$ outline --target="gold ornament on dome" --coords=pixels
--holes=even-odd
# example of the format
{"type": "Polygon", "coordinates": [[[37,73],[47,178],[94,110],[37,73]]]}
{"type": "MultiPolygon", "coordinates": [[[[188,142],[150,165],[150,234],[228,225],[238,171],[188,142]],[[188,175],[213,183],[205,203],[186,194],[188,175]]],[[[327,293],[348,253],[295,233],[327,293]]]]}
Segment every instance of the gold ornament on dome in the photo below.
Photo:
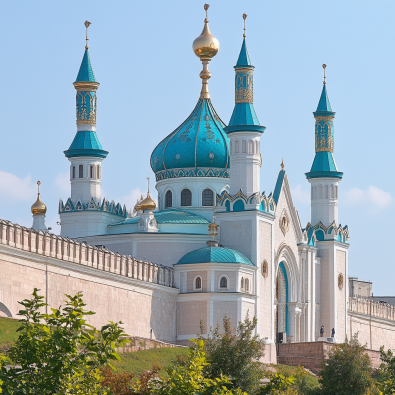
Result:
{"type": "Polygon", "coordinates": [[[147,177],[148,185],[147,197],[140,203],[140,209],[144,211],[144,210],[148,210],[152,211],[155,210],[156,206],[156,204],[154,200],[150,197],[149,188],[149,177],[147,177]]]}
{"type": "Polygon", "coordinates": [[[200,36],[195,39],[193,43],[193,50],[196,55],[201,59],[210,59],[214,57],[218,53],[219,49],[219,42],[217,38],[210,33],[208,22],[209,22],[208,18],[207,11],[210,5],[205,3],[204,8],[206,12],[206,17],[204,21],[205,23],[203,30],[200,36]]]}
{"type": "Polygon", "coordinates": [[[39,181],[37,181],[38,189],[38,194],[36,202],[31,206],[31,211],[33,215],[45,215],[47,210],[46,206],[41,200],[40,196],[40,192],[39,188],[41,184],[41,182],[39,181]]]}

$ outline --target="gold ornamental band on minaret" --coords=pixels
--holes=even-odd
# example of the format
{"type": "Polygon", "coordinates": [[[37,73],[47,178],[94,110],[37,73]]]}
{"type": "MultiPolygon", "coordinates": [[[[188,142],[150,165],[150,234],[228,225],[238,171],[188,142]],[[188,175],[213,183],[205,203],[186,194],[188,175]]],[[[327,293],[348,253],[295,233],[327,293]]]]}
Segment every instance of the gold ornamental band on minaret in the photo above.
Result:
{"type": "Polygon", "coordinates": [[[209,27],[208,12],[209,4],[205,4],[204,9],[206,13],[206,17],[204,21],[204,27],[202,32],[200,36],[195,39],[192,46],[194,51],[195,55],[199,57],[203,65],[203,69],[200,73],[200,77],[202,80],[202,88],[200,96],[201,99],[210,99],[210,96],[208,88],[208,79],[212,76],[208,69],[208,65],[212,58],[218,53],[219,49],[219,42],[217,38],[210,33],[209,27]]]}
{"type": "Polygon", "coordinates": [[[40,189],[41,182],[39,181],[37,181],[38,190],[38,194],[36,202],[31,206],[31,211],[33,215],[45,215],[47,210],[46,205],[41,201],[40,194],[40,189]]]}

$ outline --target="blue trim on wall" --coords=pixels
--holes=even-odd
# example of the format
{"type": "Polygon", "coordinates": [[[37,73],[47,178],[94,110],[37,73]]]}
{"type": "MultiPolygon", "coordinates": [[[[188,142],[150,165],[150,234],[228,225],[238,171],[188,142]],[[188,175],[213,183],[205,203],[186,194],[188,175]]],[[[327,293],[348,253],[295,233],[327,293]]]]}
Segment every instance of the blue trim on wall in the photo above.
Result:
{"type": "Polygon", "coordinates": [[[228,199],[225,203],[226,211],[229,212],[230,210],[230,202],[228,199]]]}
{"type": "Polygon", "coordinates": [[[245,207],[243,200],[240,199],[236,201],[233,206],[233,211],[235,212],[244,211],[245,207]]]}
{"type": "Polygon", "coordinates": [[[324,232],[321,230],[316,230],[315,234],[318,241],[323,241],[325,237],[324,236],[324,232]]]}
{"type": "Polygon", "coordinates": [[[283,274],[285,282],[286,292],[286,304],[287,302],[286,309],[286,314],[285,327],[285,331],[288,335],[289,322],[288,305],[289,300],[289,296],[288,279],[286,270],[283,262],[280,262],[279,267],[281,270],[283,274]]]}

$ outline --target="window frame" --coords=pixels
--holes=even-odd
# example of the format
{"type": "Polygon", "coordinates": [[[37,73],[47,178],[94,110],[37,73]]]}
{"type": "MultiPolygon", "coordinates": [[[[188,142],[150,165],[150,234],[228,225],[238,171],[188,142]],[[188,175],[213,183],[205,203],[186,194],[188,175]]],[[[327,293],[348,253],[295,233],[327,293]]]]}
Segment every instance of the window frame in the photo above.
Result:
{"type": "Polygon", "coordinates": [[[205,188],[202,192],[202,206],[207,207],[213,207],[214,205],[214,194],[213,190],[209,188],[205,188]],[[207,200],[207,197],[205,198],[204,194],[207,190],[208,191],[211,193],[211,204],[205,204],[205,199],[207,200]]]}
{"type": "Polygon", "coordinates": [[[184,188],[181,192],[181,206],[184,207],[191,207],[192,205],[192,193],[190,189],[188,188],[184,188]],[[189,191],[189,196],[185,196],[186,192],[187,194],[189,191]],[[189,203],[191,204],[186,204],[189,203]]]}
{"type": "Polygon", "coordinates": [[[170,189],[166,191],[165,196],[165,209],[168,208],[172,208],[173,206],[173,201],[172,196],[173,194],[171,190],[170,189]],[[168,205],[168,196],[170,196],[170,203],[172,204],[168,205]]]}

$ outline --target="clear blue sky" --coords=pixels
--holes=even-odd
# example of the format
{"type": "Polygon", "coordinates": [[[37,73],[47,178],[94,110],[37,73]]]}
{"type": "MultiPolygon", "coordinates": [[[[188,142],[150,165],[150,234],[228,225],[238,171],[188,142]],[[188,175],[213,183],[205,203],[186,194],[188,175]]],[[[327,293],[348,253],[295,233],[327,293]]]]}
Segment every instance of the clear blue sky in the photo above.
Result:
{"type": "MultiPolygon", "coordinates": [[[[62,153],[69,147],[75,134],[75,91],[73,86],[84,51],[85,19],[90,20],[90,54],[96,77],[101,84],[98,93],[98,135],[104,149],[110,152],[103,164],[103,196],[132,206],[138,193],[146,191],[146,176],[153,177],[149,164],[150,154],[158,142],[180,124],[189,114],[197,101],[201,84],[199,76],[201,65],[191,48],[192,42],[201,33],[204,18],[203,1],[22,1],[2,2],[0,12],[1,60],[0,64],[1,94],[0,218],[31,226],[30,206],[35,200],[35,181],[42,181],[42,198],[48,207],[47,222],[58,233],[58,199],[69,197],[68,175],[69,163],[62,153]]],[[[224,121],[228,123],[234,104],[234,66],[242,43],[242,13],[247,13],[247,43],[252,62],[255,66],[255,106],[260,122],[268,128],[261,140],[262,157],[261,186],[268,193],[273,190],[283,156],[297,209],[304,227],[310,218],[309,185],[303,174],[310,170],[314,155],[314,119],[312,113],[316,108],[322,87],[322,62],[327,64],[327,88],[335,117],[335,156],[339,170],[345,173],[340,186],[339,221],[350,228],[349,274],[374,282],[374,295],[394,294],[395,263],[392,232],[395,215],[394,151],[395,139],[393,115],[395,106],[394,83],[394,1],[227,1],[212,0],[209,14],[211,32],[220,40],[220,51],[211,63],[210,93],[216,110],[224,121]]]]}

